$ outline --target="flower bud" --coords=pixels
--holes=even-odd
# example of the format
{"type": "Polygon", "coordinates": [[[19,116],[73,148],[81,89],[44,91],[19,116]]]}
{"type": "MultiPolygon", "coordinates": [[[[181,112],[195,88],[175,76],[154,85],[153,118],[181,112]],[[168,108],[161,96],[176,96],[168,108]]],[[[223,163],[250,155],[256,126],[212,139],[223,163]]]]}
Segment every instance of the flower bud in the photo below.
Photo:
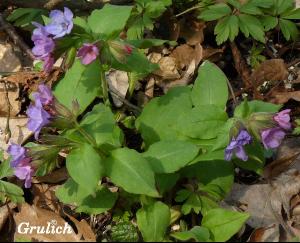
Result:
{"type": "Polygon", "coordinates": [[[123,63],[127,62],[126,61],[126,57],[132,54],[134,47],[132,46],[131,45],[119,40],[115,40],[113,41],[109,41],[109,48],[114,57],[120,62],[123,63]]]}

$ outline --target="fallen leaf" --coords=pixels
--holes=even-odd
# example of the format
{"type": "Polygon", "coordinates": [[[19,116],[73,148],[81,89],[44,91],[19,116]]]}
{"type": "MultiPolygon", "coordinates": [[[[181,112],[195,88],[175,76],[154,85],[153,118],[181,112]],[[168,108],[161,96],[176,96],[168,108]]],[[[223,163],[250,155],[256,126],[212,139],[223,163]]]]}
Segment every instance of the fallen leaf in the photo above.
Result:
{"type": "Polygon", "coordinates": [[[164,90],[164,93],[167,93],[168,90],[173,87],[180,86],[184,86],[189,84],[192,80],[192,78],[195,72],[196,66],[195,60],[193,60],[188,67],[188,68],[184,74],[183,77],[177,80],[172,81],[163,83],[162,86],[164,90]]]}
{"type": "Polygon", "coordinates": [[[13,49],[13,46],[9,43],[5,43],[2,39],[0,42],[0,72],[13,72],[18,71],[20,70],[22,65],[20,60],[16,54],[13,49]]]}
{"type": "Polygon", "coordinates": [[[38,177],[33,180],[34,183],[42,183],[53,184],[57,184],[66,181],[69,177],[66,167],[62,167],[54,171],[49,174],[42,177],[38,177]]]}
{"type": "Polygon", "coordinates": [[[273,224],[272,226],[259,228],[254,230],[249,239],[248,242],[279,242],[280,235],[279,230],[279,225],[275,224],[273,224]]]}
{"type": "Polygon", "coordinates": [[[57,187],[58,186],[50,186],[47,184],[33,184],[32,188],[32,192],[34,196],[33,202],[36,207],[41,208],[53,211],[57,213],[58,213],[60,209],[59,205],[58,200],[55,195],[55,191],[57,187]]]}
{"type": "Polygon", "coordinates": [[[20,90],[18,85],[13,83],[7,83],[7,92],[5,87],[5,83],[0,83],[0,116],[7,116],[8,114],[8,108],[10,108],[10,116],[13,117],[17,115],[20,112],[21,108],[21,102],[19,98],[19,94],[20,90]]]}
{"type": "Polygon", "coordinates": [[[180,21],[180,32],[179,37],[180,37],[186,40],[186,43],[189,45],[194,45],[201,44],[204,40],[204,33],[203,33],[206,26],[204,21],[196,20],[192,20],[184,18],[180,21]]]}
{"type": "Polygon", "coordinates": [[[168,56],[166,57],[162,57],[158,62],[160,69],[155,71],[154,73],[159,76],[163,78],[161,79],[176,79],[180,78],[180,75],[178,71],[176,63],[176,59],[173,57],[168,56]]]}
{"type": "MultiPolygon", "coordinates": [[[[11,137],[10,142],[13,142],[18,144],[22,144],[32,133],[28,130],[27,125],[28,118],[21,117],[17,117],[15,118],[10,118],[9,123],[9,125],[11,133],[11,137]]],[[[7,118],[5,117],[0,117],[0,147],[4,150],[8,149],[8,145],[6,142],[6,136],[5,132],[7,123],[7,118]]]]}
{"type": "Polygon", "coordinates": [[[267,60],[261,63],[253,72],[251,78],[256,82],[254,83],[258,86],[262,84],[266,81],[279,81],[284,80],[288,78],[288,70],[283,59],[270,59],[272,60],[267,60]]]}
{"type": "Polygon", "coordinates": [[[78,234],[75,233],[75,231],[70,229],[70,233],[60,234],[38,234],[36,230],[29,232],[26,234],[22,234],[18,232],[18,228],[23,222],[27,223],[31,226],[38,226],[47,228],[49,224],[51,230],[52,226],[56,228],[61,227],[65,228],[65,225],[70,226],[62,217],[55,213],[44,209],[39,208],[35,206],[31,206],[28,204],[22,204],[20,207],[20,211],[14,215],[14,219],[16,224],[16,229],[14,239],[26,239],[32,241],[57,242],[86,242],[90,239],[85,239],[82,233],[78,231],[78,234]]]}
{"type": "MultiPolygon", "coordinates": [[[[107,75],[106,76],[110,90],[117,92],[122,98],[125,98],[129,87],[129,81],[127,72],[117,70],[113,70],[107,75]]],[[[112,91],[111,93],[113,100],[114,103],[116,107],[120,107],[124,104],[123,103],[112,91]]]]}
{"type": "Polygon", "coordinates": [[[177,67],[181,69],[185,69],[184,68],[189,66],[193,59],[196,63],[198,63],[202,60],[203,54],[202,55],[203,50],[201,45],[199,44],[197,45],[196,49],[188,45],[184,44],[179,46],[171,53],[170,57],[171,57],[175,58],[177,67]]]}
{"type": "Polygon", "coordinates": [[[291,92],[287,92],[277,93],[273,94],[269,101],[276,104],[284,104],[288,102],[288,101],[292,99],[296,101],[300,102],[300,91],[293,91],[291,92]]]}
{"type": "Polygon", "coordinates": [[[295,160],[299,157],[300,153],[300,152],[295,152],[287,157],[281,158],[267,165],[264,169],[263,175],[265,179],[269,180],[273,179],[279,175],[283,172],[287,170],[288,170],[293,163],[296,163],[297,160],[295,160]]]}

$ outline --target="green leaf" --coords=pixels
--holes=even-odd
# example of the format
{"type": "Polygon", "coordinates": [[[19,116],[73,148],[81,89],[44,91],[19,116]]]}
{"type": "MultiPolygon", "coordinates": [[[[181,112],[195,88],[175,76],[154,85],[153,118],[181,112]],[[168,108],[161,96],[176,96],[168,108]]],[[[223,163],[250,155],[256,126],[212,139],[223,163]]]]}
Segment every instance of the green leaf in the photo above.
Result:
{"type": "Polygon", "coordinates": [[[144,158],[148,160],[155,173],[172,173],[177,171],[189,163],[198,154],[199,150],[196,145],[183,141],[178,141],[162,141],[152,144],[146,152],[142,154],[144,158]]]}
{"type": "Polygon", "coordinates": [[[234,180],[234,170],[233,165],[231,162],[219,160],[214,161],[203,161],[185,168],[181,172],[182,176],[190,178],[197,178],[203,185],[207,185],[212,184],[220,187],[225,195],[229,193],[233,184],[234,180]]]}
{"type": "Polygon", "coordinates": [[[132,6],[119,6],[107,4],[105,4],[105,5],[102,9],[98,10],[94,10],[88,19],[88,23],[90,27],[94,33],[102,35],[106,38],[112,39],[118,37],[121,32],[124,28],[130,16],[132,10],[132,6]]]}
{"type": "Polygon", "coordinates": [[[182,116],[185,111],[192,108],[192,103],[190,95],[191,91],[190,87],[178,87],[170,90],[166,95],[152,99],[145,107],[143,111],[136,121],[136,125],[137,129],[141,132],[143,138],[147,146],[152,144],[161,140],[168,140],[177,139],[179,136],[174,128],[176,128],[177,122],[180,116],[182,116]]]}
{"type": "Polygon", "coordinates": [[[180,232],[172,233],[171,236],[172,237],[178,240],[183,241],[189,241],[194,240],[197,242],[210,242],[210,233],[208,229],[200,226],[195,226],[189,231],[180,232]]]}
{"type": "Polygon", "coordinates": [[[253,15],[263,15],[263,13],[261,9],[250,1],[249,2],[241,6],[240,11],[243,13],[253,15]]]}
{"type": "Polygon", "coordinates": [[[139,242],[139,236],[137,231],[139,231],[137,229],[129,219],[122,217],[121,219],[113,220],[116,221],[115,225],[112,226],[111,231],[111,238],[112,242],[139,242]]]}
{"type": "Polygon", "coordinates": [[[230,14],[231,14],[232,10],[231,9],[227,4],[221,3],[220,4],[216,4],[208,7],[206,10],[202,11],[202,12],[199,17],[200,18],[206,21],[210,21],[217,20],[221,18],[230,14]]]}
{"type": "Polygon", "coordinates": [[[74,64],[70,70],[68,70],[64,78],[55,86],[54,93],[57,99],[64,105],[70,109],[72,109],[72,102],[77,100],[80,106],[80,111],[83,112],[87,108],[96,97],[101,95],[100,67],[99,69],[100,62],[98,60],[89,65],[82,65],[80,61],[76,60],[74,64]]]}
{"type": "Polygon", "coordinates": [[[41,23],[43,21],[42,16],[42,15],[47,14],[47,10],[43,9],[31,8],[17,8],[7,17],[7,21],[12,22],[13,22],[14,26],[21,27],[26,27],[32,24],[32,22],[37,22],[41,23]]]}
{"type": "Polygon", "coordinates": [[[8,160],[4,160],[4,161],[0,163],[0,179],[2,179],[6,177],[12,176],[14,174],[13,170],[10,165],[10,161],[8,160]]]}
{"type": "Polygon", "coordinates": [[[84,199],[81,204],[76,210],[77,212],[81,212],[86,213],[90,215],[94,215],[101,214],[106,212],[112,208],[116,202],[118,196],[117,193],[113,193],[106,188],[102,188],[97,190],[95,194],[96,195],[91,195],[84,199]]]}
{"type": "Polygon", "coordinates": [[[78,184],[71,178],[69,178],[65,184],[64,184],[57,189],[56,188],[55,194],[58,199],[65,204],[69,204],[71,205],[78,206],[82,203],[83,199],[89,196],[90,194],[90,192],[83,187],[78,184]]]}
{"type": "Polygon", "coordinates": [[[23,190],[19,187],[11,183],[4,181],[0,180],[0,202],[5,202],[6,198],[9,198],[12,202],[19,203],[23,203],[24,201],[23,194],[24,196],[23,190]]]}
{"type": "Polygon", "coordinates": [[[127,38],[130,40],[138,39],[142,39],[144,32],[145,27],[144,24],[143,18],[139,17],[134,21],[134,22],[130,24],[130,26],[127,31],[127,38]]]}
{"type": "Polygon", "coordinates": [[[240,29],[244,34],[247,38],[250,35],[255,39],[263,43],[265,43],[265,37],[263,25],[261,23],[256,17],[249,15],[245,14],[241,14],[238,16],[240,25],[240,29]]]}
{"type": "Polygon", "coordinates": [[[260,18],[262,19],[261,20],[264,27],[265,31],[268,31],[275,28],[278,24],[278,19],[277,17],[269,16],[264,16],[260,18]]]}
{"type": "Polygon", "coordinates": [[[211,210],[203,217],[202,222],[202,226],[208,229],[209,229],[212,234],[213,238],[213,241],[218,242],[224,242],[229,240],[232,236],[238,232],[249,217],[249,215],[245,213],[241,213],[227,210],[220,208],[217,209],[213,209],[211,210]]]}
{"type": "Polygon", "coordinates": [[[263,0],[265,1],[257,0],[250,0],[247,2],[252,4],[251,5],[262,8],[268,8],[272,7],[273,3],[274,5],[274,0],[263,0]]]}
{"type": "Polygon", "coordinates": [[[153,19],[157,18],[163,14],[166,10],[167,9],[165,5],[162,1],[150,1],[146,4],[145,8],[146,7],[144,11],[145,11],[145,13],[148,17],[153,19]]]}
{"type": "Polygon", "coordinates": [[[112,180],[112,182],[121,187],[126,191],[130,193],[137,194],[147,195],[151,197],[158,197],[159,195],[156,189],[155,184],[155,180],[154,173],[147,160],[144,159],[141,154],[140,154],[134,150],[131,150],[127,148],[123,148],[121,149],[117,149],[111,152],[111,156],[105,161],[106,173],[108,177],[112,180]]]}
{"type": "Polygon", "coordinates": [[[179,174],[175,173],[170,173],[172,174],[156,174],[155,178],[157,186],[158,189],[161,195],[162,195],[171,190],[176,184],[180,177],[179,174]]]}
{"type": "Polygon", "coordinates": [[[66,160],[66,166],[69,173],[73,180],[81,186],[85,188],[88,192],[93,193],[96,189],[99,182],[101,178],[104,174],[104,170],[103,166],[101,162],[101,158],[94,148],[90,145],[86,143],[78,145],[79,147],[71,151],[66,160]]]}
{"type": "Polygon", "coordinates": [[[195,82],[192,92],[191,96],[193,101],[193,103],[196,107],[206,105],[215,105],[224,108],[226,105],[228,98],[227,76],[214,64],[206,60],[200,67],[198,72],[198,76],[195,82]],[[215,75],[210,75],[213,73],[215,75]]]}
{"type": "Polygon", "coordinates": [[[165,44],[169,44],[175,46],[177,43],[174,41],[165,40],[157,39],[146,39],[136,40],[132,39],[134,40],[128,40],[127,42],[132,45],[136,47],[142,49],[146,49],[155,46],[161,46],[165,44]]]}
{"type": "Polygon", "coordinates": [[[170,210],[168,206],[161,202],[156,202],[150,206],[146,206],[139,210],[136,215],[137,217],[137,224],[142,234],[144,242],[160,242],[164,240],[164,237],[166,233],[167,227],[169,226],[171,218],[170,210]]]}
{"type": "Polygon", "coordinates": [[[176,130],[180,133],[191,138],[204,139],[211,139],[216,138],[220,130],[225,124],[228,118],[227,113],[223,110],[225,109],[218,106],[214,105],[200,105],[184,113],[184,115],[179,118],[177,122],[176,130]]]}
{"type": "Polygon", "coordinates": [[[295,41],[299,36],[299,32],[296,24],[289,20],[283,19],[279,19],[279,25],[282,32],[286,40],[290,40],[291,39],[295,41]]]}
{"type": "Polygon", "coordinates": [[[281,107],[281,105],[277,105],[270,103],[265,102],[257,100],[251,101],[246,101],[243,101],[240,105],[236,107],[234,114],[234,117],[238,118],[245,119],[249,118],[252,113],[261,112],[267,112],[274,113],[278,112],[281,107]]]}
{"type": "Polygon", "coordinates": [[[233,15],[224,18],[218,21],[218,23],[215,28],[215,35],[217,35],[216,40],[218,45],[222,45],[221,44],[229,39],[231,40],[229,41],[235,41],[233,40],[237,37],[239,30],[239,21],[237,17],[238,16],[233,15]]]}
{"type": "Polygon", "coordinates": [[[114,148],[117,148],[122,146],[124,135],[122,131],[118,126],[115,120],[114,115],[109,107],[108,107],[103,104],[95,105],[91,112],[87,113],[83,119],[80,123],[81,127],[94,138],[98,146],[107,144],[114,148]]]}
{"type": "Polygon", "coordinates": [[[289,10],[294,8],[295,1],[293,0],[276,0],[275,5],[276,11],[276,15],[280,15],[285,12],[289,10]]]}
{"type": "Polygon", "coordinates": [[[293,19],[297,20],[300,19],[300,9],[298,8],[299,9],[294,9],[290,11],[288,11],[282,14],[280,17],[284,19],[290,19],[295,20],[293,19]]]}

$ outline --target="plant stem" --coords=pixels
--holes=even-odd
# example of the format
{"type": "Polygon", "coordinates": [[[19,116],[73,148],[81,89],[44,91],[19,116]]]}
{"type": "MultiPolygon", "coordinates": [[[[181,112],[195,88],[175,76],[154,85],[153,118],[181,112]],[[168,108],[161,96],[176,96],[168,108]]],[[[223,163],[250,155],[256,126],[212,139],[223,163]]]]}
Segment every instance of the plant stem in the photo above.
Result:
{"type": "Polygon", "coordinates": [[[179,17],[190,12],[200,8],[203,6],[195,5],[197,6],[194,6],[176,15],[175,16],[175,17],[179,17]]]}
{"type": "Polygon", "coordinates": [[[108,99],[108,84],[106,79],[104,70],[103,69],[101,63],[100,66],[100,78],[102,87],[103,97],[103,98],[105,104],[108,99]]]}

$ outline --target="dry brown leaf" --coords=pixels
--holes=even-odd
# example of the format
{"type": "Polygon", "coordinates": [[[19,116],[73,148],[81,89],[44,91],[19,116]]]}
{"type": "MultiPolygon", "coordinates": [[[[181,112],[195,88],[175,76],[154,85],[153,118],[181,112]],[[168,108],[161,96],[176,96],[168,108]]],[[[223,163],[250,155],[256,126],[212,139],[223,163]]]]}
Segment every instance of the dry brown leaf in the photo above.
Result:
{"type": "Polygon", "coordinates": [[[299,157],[300,153],[300,152],[295,152],[287,157],[281,158],[267,165],[264,169],[263,175],[265,179],[269,180],[273,179],[279,175],[283,172],[287,170],[288,170],[293,163],[296,163],[297,160],[295,160],[299,157]]]}
{"type": "Polygon", "coordinates": [[[20,70],[22,65],[19,56],[18,58],[15,52],[14,53],[13,46],[9,43],[5,43],[4,41],[0,41],[0,72],[13,72],[18,71],[20,70]]]}
{"type": "Polygon", "coordinates": [[[14,117],[20,112],[21,108],[21,102],[19,98],[19,93],[20,91],[19,86],[13,83],[7,83],[7,92],[4,83],[0,83],[0,116],[7,116],[8,112],[9,105],[10,103],[10,116],[13,117],[14,117]],[[6,97],[6,96],[8,96],[8,101],[6,97]]]}
{"type": "MultiPolygon", "coordinates": [[[[11,118],[9,121],[10,129],[11,133],[11,137],[10,141],[15,143],[20,144],[28,138],[32,133],[28,130],[27,125],[28,118],[23,118],[19,117],[17,118],[11,118]]],[[[5,117],[0,117],[0,147],[5,150],[8,148],[8,144],[6,142],[6,138],[5,131],[7,123],[7,118],[5,117]]]]}
{"type": "Polygon", "coordinates": [[[24,232],[24,228],[20,229],[23,231],[18,232],[18,227],[24,227],[24,222],[28,223],[31,226],[44,226],[46,229],[49,224],[51,229],[54,225],[56,229],[60,227],[64,228],[66,226],[70,226],[63,218],[56,214],[50,211],[26,204],[22,204],[19,213],[14,214],[14,218],[16,225],[16,231],[13,239],[28,239],[32,241],[57,242],[86,242],[90,239],[85,239],[82,232],[78,231],[77,235],[73,229],[68,233],[62,234],[39,234],[34,230],[25,234],[21,234],[24,232]]]}
{"type": "Polygon", "coordinates": [[[32,192],[34,196],[34,198],[33,202],[36,207],[41,208],[54,211],[54,212],[58,213],[60,209],[58,201],[55,195],[55,191],[57,187],[58,186],[50,186],[47,184],[33,184],[32,188],[32,192]]]}
{"type": "Polygon", "coordinates": [[[171,53],[170,57],[172,57],[175,59],[177,67],[181,69],[185,69],[184,68],[189,66],[192,61],[195,60],[197,64],[198,63],[201,61],[203,56],[202,51],[203,51],[201,45],[197,45],[197,49],[196,50],[192,47],[188,45],[184,44],[179,46],[171,53]]]}
{"type": "Polygon", "coordinates": [[[15,208],[16,206],[16,204],[12,203],[7,204],[9,205],[4,205],[0,207],[0,231],[1,231],[8,218],[10,213],[9,211],[15,208]]]}
{"type": "Polygon", "coordinates": [[[283,59],[270,59],[272,60],[267,60],[262,63],[256,68],[252,74],[252,78],[258,86],[262,84],[266,81],[279,81],[284,80],[288,78],[288,70],[283,59]]]}
{"type": "MultiPolygon", "coordinates": [[[[110,90],[115,91],[123,98],[125,98],[129,87],[129,80],[127,72],[117,70],[113,70],[106,76],[110,90]]],[[[123,103],[112,91],[111,93],[114,104],[117,106],[115,107],[120,107],[124,104],[123,103]]]]}
{"type": "Polygon", "coordinates": [[[38,183],[57,184],[65,181],[69,178],[66,167],[62,167],[54,171],[49,174],[42,177],[38,177],[33,180],[34,183],[38,183]]]}
{"type": "Polygon", "coordinates": [[[169,57],[162,57],[159,61],[158,63],[160,67],[160,69],[155,71],[154,73],[164,79],[176,79],[180,78],[180,75],[177,69],[176,61],[177,60],[173,57],[167,56],[169,57]]]}
{"type": "Polygon", "coordinates": [[[75,225],[78,231],[79,232],[80,232],[86,241],[91,242],[96,242],[96,238],[95,234],[92,230],[89,224],[84,220],[79,221],[75,218],[68,214],[67,215],[72,221],[75,225]]]}
{"type": "Polygon", "coordinates": [[[249,242],[279,242],[280,235],[279,230],[279,226],[275,224],[272,225],[268,227],[264,227],[256,229],[251,235],[248,241],[249,242]]]}
{"type": "Polygon", "coordinates": [[[162,85],[161,85],[165,93],[167,93],[168,90],[173,87],[180,86],[184,86],[189,84],[192,80],[192,78],[195,72],[196,66],[195,60],[193,60],[190,64],[188,68],[181,79],[176,80],[168,82],[162,83],[162,85]]]}
{"type": "Polygon", "coordinates": [[[203,33],[206,26],[204,21],[194,20],[188,20],[184,18],[180,21],[180,37],[181,37],[186,40],[186,43],[190,45],[194,45],[201,44],[204,40],[204,33],[203,33]]]}
{"type": "Polygon", "coordinates": [[[204,48],[203,49],[203,60],[208,60],[212,62],[214,62],[219,61],[222,57],[223,51],[224,53],[224,48],[219,49],[208,47],[204,48]]]}
{"type": "Polygon", "coordinates": [[[277,93],[273,94],[269,101],[276,104],[284,104],[288,102],[288,101],[292,99],[297,101],[300,102],[300,91],[293,91],[291,92],[287,92],[277,93]]]}

